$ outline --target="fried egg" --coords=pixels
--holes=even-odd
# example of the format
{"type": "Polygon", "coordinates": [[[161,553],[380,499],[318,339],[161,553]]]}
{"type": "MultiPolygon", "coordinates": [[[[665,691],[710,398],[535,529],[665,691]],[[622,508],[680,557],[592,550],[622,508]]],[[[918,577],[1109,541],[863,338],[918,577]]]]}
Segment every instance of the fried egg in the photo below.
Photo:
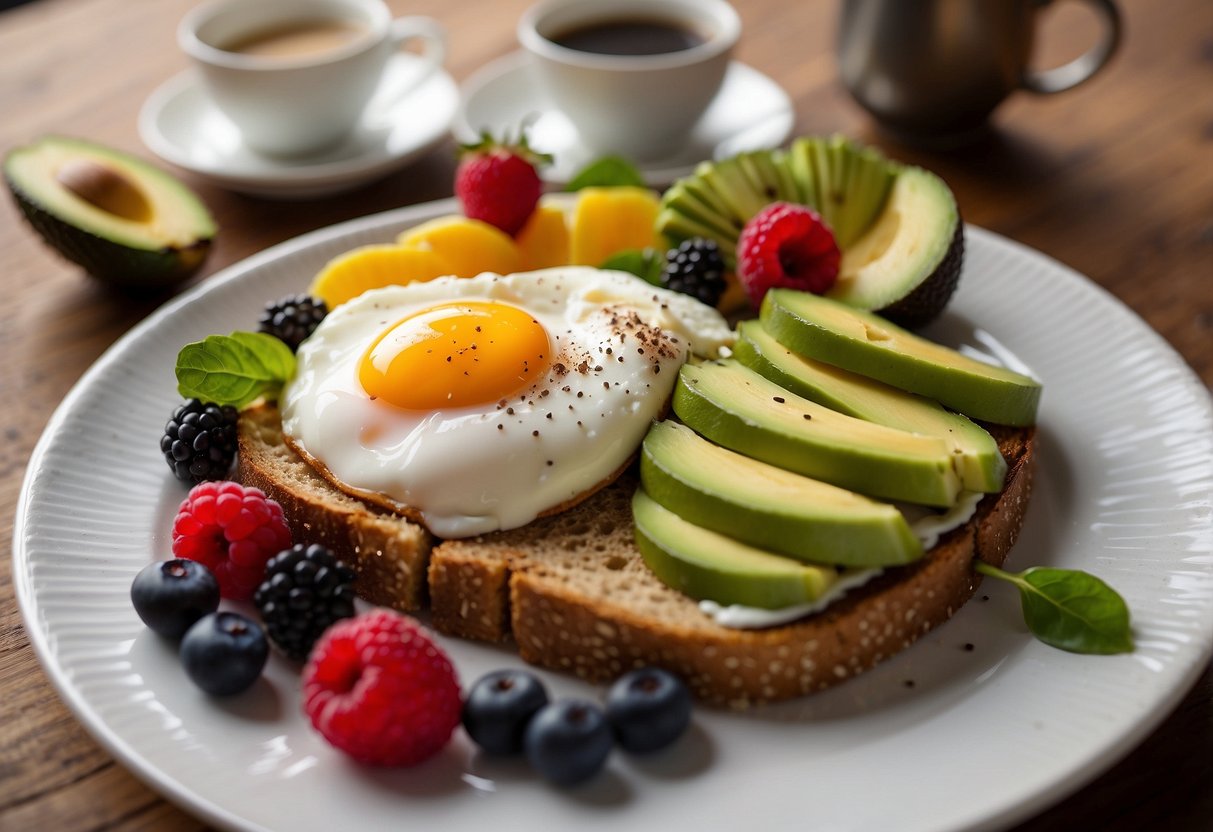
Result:
{"type": "Polygon", "coordinates": [[[506,276],[487,274],[468,279],[449,278],[372,290],[335,309],[299,349],[297,373],[284,389],[280,402],[284,432],[290,445],[340,489],[419,520],[440,537],[463,537],[522,526],[539,516],[567,508],[612,479],[630,461],[649,425],[667,404],[680,366],[691,352],[712,358],[733,339],[731,329],[717,311],[687,296],[654,287],[631,275],[582,267],[563,267],[506,276]]]}

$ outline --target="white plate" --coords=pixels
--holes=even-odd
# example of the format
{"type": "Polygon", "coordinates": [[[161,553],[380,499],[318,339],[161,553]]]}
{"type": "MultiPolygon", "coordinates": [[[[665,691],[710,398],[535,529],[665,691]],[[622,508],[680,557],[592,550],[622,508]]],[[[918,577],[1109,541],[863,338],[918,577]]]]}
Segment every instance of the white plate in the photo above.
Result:
{"type": "MultiPolygon", "coordinates": [[[[554,164],[541,168],[541,176],[551,182],[564,183],[598,155],[582,145],[578,133],[566,116],[550,101],[535,76],[529,55],[517,51],[483,67],[464,83],[454,131],[460,142],[474,141],[485,128],[498,135],[505,131],[514,134],[524,123],[529,125],[528,133],[533,149],[554,155],[554,164]]],[[[721,90],[679,150],[665,158],[648,161],[639,166],[646,181],[653,186],[666,185],[690,173],[700,160],[725,158],[744,151],[778,147],[790,134],[795,117],[789,96],[773,80],[749,66],[734,61],[729,64],[721,90]]]]}
{"type": "Polygon", "coordinates": [[[236,127],[214,107],[197,72],[188,69],[161,85],[146,101],[139,115],[139,133],[145,144],[161,158],[230,190],[274,199],[306,199],[343,192],[380,178],[423,155],[446,137],[460,99],[453,79],[439,68],[418,81],[418,74],[426,71],[425,63],[417,56],[401,52],[390,59],[380,88],[353,133],[340,144],[319,154],[296,159],[277,158],[258,154],[243,145],[236,127]]]}
{"type": "MultiPolygon", "coordinates": [[[[693,733],[670,754],[649,761],[614,755],[605,774],[589,786],[568,793],[547,788],[520,763],[489,761],[475,754],[462,734],[437,758],[416,770],[368,771],[350,763],[311,732],[300,715],[296,673],[275,659],[252,692],[229,701],[210,701],[188,683],[169,648],[143,628],[128,603],[129,581],[145,563],[169,555],[169,520],[184,492],[159,457],[157,438],[174,403],[173,359],[180,345],[208,334],[252,327],[264,301],[304,286],[323,261],[352,246],[389,239],[404,227],[456,209],[448,200],[357,220],[293,240],[232,267],[154,314],[115,344],[68,394],[35,450],[20,499],[14,535],[14,579],[29,635],[55,686],[86,727],[123,763],[169,797],[212,823],[235,829],[332,829],[555,830],[604,828],[728,830],[768,828],[943,830],[1002,827],[1041,809],[1094,777],[1145,736],[1180,699],[1210,655],[1213,626],[1213,414],[1207,391],[1165,343],[1128,310],[1075,272],[988,232],[969,229],[967,270],[952,308],[935,332],[941,339],[995,350],[996,338],[1044,379],[1038,487],[1011,566],[1049,564],[1095,571],[1122,591],[1133,611],[1137,651],[1117,657],[1080,657],[1045,647],[1026,634],[1012,589],[990,584],[951,621],[896,658],[833,691],[744,715],[698,709],[693,733]]],[[[443,639],[464,681],[518,660],[505,649],[443,639]]],[[[599,695],[575,679],[543,673],[556,694],[599,695]]]]}

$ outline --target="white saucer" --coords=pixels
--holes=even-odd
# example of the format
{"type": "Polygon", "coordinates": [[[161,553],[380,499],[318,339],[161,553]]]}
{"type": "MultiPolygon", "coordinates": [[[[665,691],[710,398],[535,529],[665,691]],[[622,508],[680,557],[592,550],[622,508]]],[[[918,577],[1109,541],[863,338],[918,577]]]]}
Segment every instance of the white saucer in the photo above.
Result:
{"type": "MultiPolygon", "coordinates": [[[[460,141],[473,141],[482,130],[514,132],[526,120],[531,144],[537,150],[555,155],[554,163],[540,171],[546,180],[563,184],[597,155],[584,146],[571,122],[549,100],[534,74],[531,57],[518,51],[486,65],[465,82],[454,130],[460,141]]],[[[790,134],[794,121],[793,105],[787,94],[771,79],[747,65],[734,61],[728,67],[723,87],[680,150],[671,156],[639,165],[646,181],[653,186],[665,185],[690,173],[699,161],[729,157],[742,151],[772,148],[782,143],[790,134]]]]}
{"type": "Polygon", "coordinates": [[[422,155],[446,137],[458,105],[458,90],[452,78],[442,70],[433,71],[408,94],[397,97],[394,92],[413,84],[417,73],[423,71],[420,58],[403,52],[390,60],[382,86],[354,133],[336,147],[317,155],[298,159],[281,159],[257,154],[244,146],[234,125],[215,108],[193,69],[179,74],[163,84],[146,101],[139,115],[139,134],[146,145],[161,158],[228,189],[252,195],[280,199],[300,199],[323,196],[349,190],[383,176],[422,155]]]}

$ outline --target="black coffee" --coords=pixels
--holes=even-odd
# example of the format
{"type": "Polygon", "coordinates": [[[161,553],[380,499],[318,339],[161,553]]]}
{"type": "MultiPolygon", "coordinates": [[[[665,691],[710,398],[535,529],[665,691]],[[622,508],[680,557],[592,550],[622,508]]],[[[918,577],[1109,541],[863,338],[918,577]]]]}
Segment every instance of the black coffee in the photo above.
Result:
{"type": "Polygon", "coordinates": [[[698,33],[672,21],[649,19],[616,19],[585,24],[553,35],[549,39],[560,46],[579,51],[612,55],[654,55],[682,51],[704,44],[705,38],[698,33]]]}

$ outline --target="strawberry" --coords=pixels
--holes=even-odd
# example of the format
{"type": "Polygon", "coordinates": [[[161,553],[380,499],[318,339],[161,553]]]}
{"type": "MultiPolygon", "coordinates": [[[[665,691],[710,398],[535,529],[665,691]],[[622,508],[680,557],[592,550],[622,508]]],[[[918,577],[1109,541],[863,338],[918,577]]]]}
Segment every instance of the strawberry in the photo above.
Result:
{"type": "Polygon", "coordinates": [[[523,131],[516,142],[498,141],[485,131],[479,142],[462,146],[455,181],[455,192],[462,204],[467,217],[483,221],[513,236],[519,232],[533,212],[542,192],[542,184],[537,171],[538,167],[551,161],[550,155],[537,153],[528,146],[526,135],[523,131]]]}

